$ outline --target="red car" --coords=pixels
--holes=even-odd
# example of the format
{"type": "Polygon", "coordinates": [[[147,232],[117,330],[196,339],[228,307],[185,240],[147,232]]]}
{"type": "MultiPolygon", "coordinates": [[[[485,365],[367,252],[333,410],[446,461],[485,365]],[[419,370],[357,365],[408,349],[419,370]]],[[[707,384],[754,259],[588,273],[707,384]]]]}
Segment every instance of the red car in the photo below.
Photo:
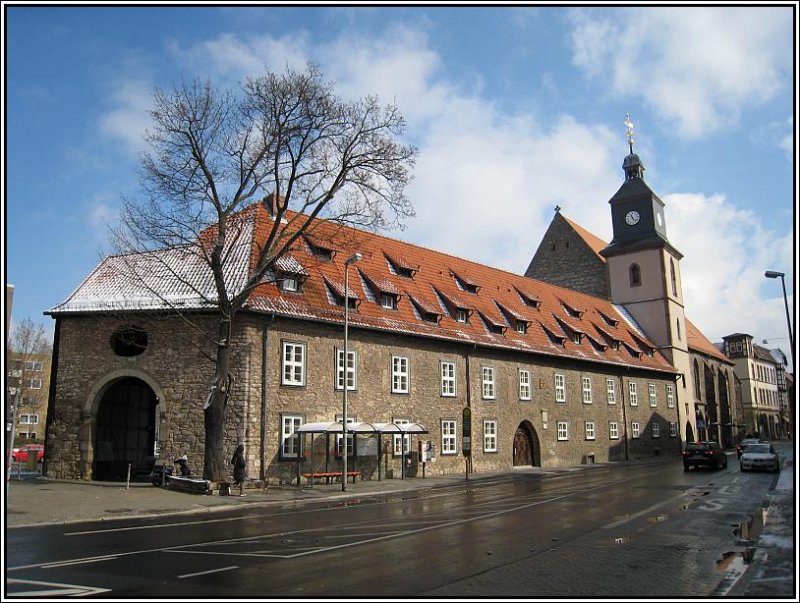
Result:
{"type": "Polygon", "coordinates": [[[29,458],[29,453],[36,453],[36,462],[41,462],[44,456],[44,445],[40,444],[28,444],[20,447],[19,449],[12,452],[12,457],[15,462],[27,462],[29,458]]]}

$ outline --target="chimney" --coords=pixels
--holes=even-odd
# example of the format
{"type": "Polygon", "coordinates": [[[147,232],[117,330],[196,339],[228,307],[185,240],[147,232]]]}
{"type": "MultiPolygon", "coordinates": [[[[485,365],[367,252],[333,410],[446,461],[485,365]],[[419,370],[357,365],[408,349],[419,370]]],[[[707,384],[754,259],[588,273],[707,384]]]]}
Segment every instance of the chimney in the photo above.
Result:
{"type": "Polygon", "coordinates": [[[285,197],[281,195],[277,195],[273,192],[263,199],[263,203],[265,207],[270,213],[274,218],[277,214],[279,207],[284,210],[285,206],[285,197]]]}

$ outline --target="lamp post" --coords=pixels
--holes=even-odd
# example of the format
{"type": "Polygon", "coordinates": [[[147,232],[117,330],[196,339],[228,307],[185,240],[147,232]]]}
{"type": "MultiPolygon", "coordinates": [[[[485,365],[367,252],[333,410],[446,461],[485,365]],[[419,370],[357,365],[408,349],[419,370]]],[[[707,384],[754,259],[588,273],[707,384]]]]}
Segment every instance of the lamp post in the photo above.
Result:
{"type": "Polygon", "coordinates": [[[794,349],[794,339],[792,326],[790,316],[787,296],[784,277],[784,273],[775,271],[765,271],[765,277],[772,279],[780,278],[781,280],[785,306],[786,315],[789,337],[790,349],[792,360],[792,369],[796,372],[795,356],[794,349]]]}
{"type": "Polygon", "coordinates": [[[342,454],[343,462],[342,485],[342,492],[346,491],[348,463],[348,450],[347,433],[346,429],[348,412],[348,337],[349,315],[349,267],[362,259],[362,255],[356,252],[345,261],[344,330],[343,371],[343,392],[342,415],[342,454]]]}

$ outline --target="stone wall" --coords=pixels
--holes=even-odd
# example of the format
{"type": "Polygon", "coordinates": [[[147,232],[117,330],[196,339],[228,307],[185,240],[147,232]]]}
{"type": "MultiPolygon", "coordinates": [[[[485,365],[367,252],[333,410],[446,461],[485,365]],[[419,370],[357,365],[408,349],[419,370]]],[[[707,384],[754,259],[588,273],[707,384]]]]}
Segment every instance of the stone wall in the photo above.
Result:
{"type": "MultiPolygon", "coordinates": [[[[630,373],[625,367],[514,353],[397,334],[363,330],[354,325],[350,331],[349,348],[357,353],[357,388],[348,393],[348,415],[358,421],[389,422],[401,418],[424,425],[430,433],[413,437],[412,451],[416,453],[418,440],[434,442],[436,461],[426,464],[426,474],[462,473],[465,466],[462,451],[462,409],[469,404],[472,410],[472,465],[476,473],[512,468],[514,435],[521,422],[529,422],[537,436],[544,467],[678,454],[679,441],[669,435],[669,422],[678,420],[676,409],[666,409],[665,384],[674,382],[671,375],[656,373],[630,373]],[[409,358],[410,385],[408,394],[391,393],[391,356],[409,358]],[[456,366],[456,396],[444,398],[440,391],[440,364],[444,360],[456,366]],[[456,421],[456,454],[442,454],[441,420],[456,421]],[[483,452],[483,420],[497,420],[497,452],[483,452]],[[481,367],[492,367],[495,375],[495,399],[482,399],[481,367]],[[519,399],[519,369],[531,371],[531,401],[519,399]],[[555,372],[565,375],[566,403],[555,403],[555,372]],[[582,376],[592,379],[592,404],[582,402],[582,376]],[[617,404],[606,403],[606,381],[610,376],[616,383],[617,404]],[[637,407],[629,406],[628,381],[637,382],[639,399],[637,407]],[[557,439],[557,422],[568,421],[569,437],[564,442],[557,439]],[[633,421],[640,423],[641,437],[623,442],[633,421]],[[648,384],[657,384],[657,407],[649,407],[648,384]],[[595,440],[585,438],[585,421],[595,422],[595,440]],[[609,421],[618,422],[620,439],[609,438],[609,421]],[[652,438],[652,422],[660,423],[660,438],[652,438]]],[[[214,368],[205,355],[214,355],[214,344],[192,339],[186,322],[179,318],[91,316],[62,317],[55,401],[58,420],[52,421],[48,442],[48,476],[91,479],[96,411],[103,392],[118,378],[135,377],[147,382],[158,395],[161,457],[170,461],[185,452],[196,475],[202,471],[204,430],[203,405],[214,368]],[[115,354],[108,342],[116,327],[133,323],[149,333],[147,349],[140,355],[126,358],[115,354]]],[[[244,442],[250,477],[273,483],[291,483],[298,471],[297,462],[280,458],[281,415],[301,415],[304,422],[333,421],[341,415],[343,392],[335,388],[335,352],[343,346],[343,326],[241,313],[232,343],[234,385],[226,412],[226,456],[230,456],[237,443],[244,442]],[[306,353],[304,386],[281,385],[282,344],[287,341],[304,344],[306,353]],[[268,388],[261,388],[266,368],[268,388]]],[[[313,459],[308,454],[300,469],[325,467],[325,437],[316,435],[313,459]]],[[[368,478],[377,476],[377,457],[358,457],[357,468],[368,478]]],[[[382,457],[380,466],[400,475],[401,458],[392,454],[382,457]]],[[[329,438],[328,468],[337,471],[342,463],[334,454],[336,437],[329,438]]],[[[217,332],[212,318],[194,318],[192,323],[204,325],[209,333],[217,332]]],[[[390,446],[393,436],[385,435],[383,443],[390,446]]],[[[305,436],[309,452],[312,437],[305,436]]]]}

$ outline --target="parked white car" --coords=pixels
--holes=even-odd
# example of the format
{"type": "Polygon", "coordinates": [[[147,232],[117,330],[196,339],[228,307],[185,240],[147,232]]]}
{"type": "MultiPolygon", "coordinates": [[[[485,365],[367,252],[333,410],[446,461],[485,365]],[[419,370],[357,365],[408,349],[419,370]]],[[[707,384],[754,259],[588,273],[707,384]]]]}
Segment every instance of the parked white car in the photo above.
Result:
{"type": "Polygon", "coordinates": [[[776,473],[780,471],[780,460],[778,455],[771,444],[762,442],[747,445],[740,458],[740,471],[763,470],[772,471],[776,473]]]}

